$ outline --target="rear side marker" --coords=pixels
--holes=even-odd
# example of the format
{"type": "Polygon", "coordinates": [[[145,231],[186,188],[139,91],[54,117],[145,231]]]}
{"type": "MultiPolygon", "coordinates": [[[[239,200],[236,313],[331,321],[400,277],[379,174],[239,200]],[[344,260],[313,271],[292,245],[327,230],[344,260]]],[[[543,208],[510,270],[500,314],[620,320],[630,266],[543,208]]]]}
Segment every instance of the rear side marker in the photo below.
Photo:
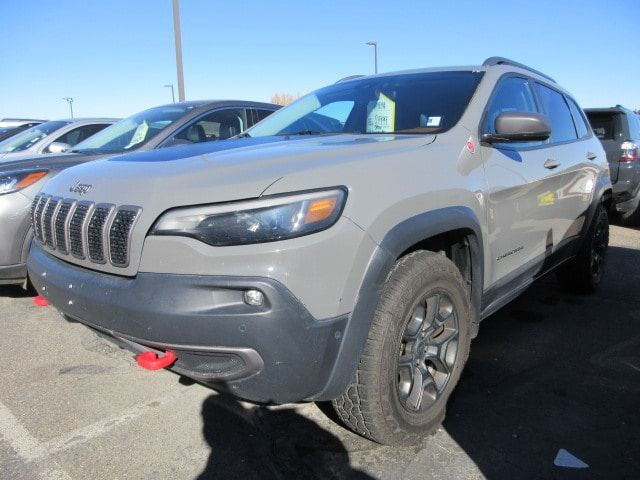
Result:
{"type": "Polygon", "coordinates": [[[43,307],[49,306],[49,302],[43,297],[39,295],[33,298],[33,300],[34,304],[38,306],[43,307]]]}
{"type": "Polygon", "coordinates": [[[173,364],[177,359],[176,355],[171,351],[167,350],[164,355],[165,356],[160,357],[154,352],[150,351],[144,352],[136,356],[137,364],[141,367],[148,370],[157,370],[166,368],[173,364]]]}

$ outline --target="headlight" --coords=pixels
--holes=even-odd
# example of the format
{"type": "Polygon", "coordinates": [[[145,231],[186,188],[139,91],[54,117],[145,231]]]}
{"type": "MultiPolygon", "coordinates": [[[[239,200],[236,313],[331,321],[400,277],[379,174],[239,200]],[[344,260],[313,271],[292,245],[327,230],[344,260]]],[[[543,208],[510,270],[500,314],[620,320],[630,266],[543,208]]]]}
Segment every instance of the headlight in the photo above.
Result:
{"type": "Polygon", "coordinates": [[[27,171],[21,171],[4,174],[0,172],[0,195],[10,193],[12,193],[27,187],[35,183],[47,175],[48,171],[46,170],[31,170],[27,171]]]}
{"type": "Polygon", "coordinates": [[[229,246],[269,242],[299,237],[324,230],[332,226],[338,219],[343,209],[346,197],[346,190],[339,188],[293,195],[263,198],[256,200],[220,205],[175,209],[164,214],[156,223],[151,232],[152,235],[164,235],[193,237],[212,246],[229,246]]]}

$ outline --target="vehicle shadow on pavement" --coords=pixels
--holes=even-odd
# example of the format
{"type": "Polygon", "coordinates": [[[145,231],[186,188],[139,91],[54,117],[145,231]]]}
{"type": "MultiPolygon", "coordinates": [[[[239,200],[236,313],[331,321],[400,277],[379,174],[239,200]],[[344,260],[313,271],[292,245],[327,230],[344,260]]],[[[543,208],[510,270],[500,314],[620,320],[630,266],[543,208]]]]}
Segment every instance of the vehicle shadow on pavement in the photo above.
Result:
{"type": "Polygon", "coordinates": [[[573,295],[560,290],[553,275],[539,281],[513,303],[483,322],[479,336],[472,344],[470,357],[460,382],[449,403],[444,428],[489,479],[538,478],[640,478],[640,414],[640,289],[640,250],[610,246],[607,275],[598,292],[590,296],[573,295]],[[584,470],[553,465],[560,449],[564,449],[588,465],[584,470]]]}
{"type": "Polygon", "coordinates": [[[338,438],[311,420],[299,414],[294,408],[284,407],[245,406],[228,395],[214,394],[207,398],[202,406],[203,436],[212,450],[205,469],[199,476],[197,480],[214,479],[354,479],[364,480],[374,478],[351,467],[347,450],[338,438]]]}
{"type": "Polygon", "coordinates": [[[0,285],[0,297],[13,298],[23,298],[32,297],[36,295],[35,291],[31,289],[25,289],[20,286],[16,285],[0,285]]]}

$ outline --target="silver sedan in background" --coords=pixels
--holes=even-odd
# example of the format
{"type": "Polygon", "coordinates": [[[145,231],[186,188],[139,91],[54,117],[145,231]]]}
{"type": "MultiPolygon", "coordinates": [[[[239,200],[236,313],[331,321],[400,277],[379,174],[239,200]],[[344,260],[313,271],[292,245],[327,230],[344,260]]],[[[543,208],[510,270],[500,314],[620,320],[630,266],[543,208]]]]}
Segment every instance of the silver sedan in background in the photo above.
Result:
{"type": "Polygon", "coordinates": [[[24,158],[40,154],[61,153],[70,149],[77,144],[104,129],[118,120],[113,118],[86,118],[82,119],[71,119],[50,121],[42,123],[0,142],[0,160],[24,158]]]}

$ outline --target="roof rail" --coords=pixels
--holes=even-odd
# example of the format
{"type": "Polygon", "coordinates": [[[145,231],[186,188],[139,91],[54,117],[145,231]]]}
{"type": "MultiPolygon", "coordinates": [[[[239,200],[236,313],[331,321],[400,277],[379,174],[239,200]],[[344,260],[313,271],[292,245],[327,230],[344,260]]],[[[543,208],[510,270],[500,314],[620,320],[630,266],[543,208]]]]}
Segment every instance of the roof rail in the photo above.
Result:
{"type": "Polygon", "coordinates": [[[553,82],[553,83],[557,83],[553,78],[539,71],[518,62],[503,57],[499,57],[490,57],[485,60],[482,65],[486,67],[498,65],[508,65],[518,67],[527,70],[543,77],[553,82]]]}

